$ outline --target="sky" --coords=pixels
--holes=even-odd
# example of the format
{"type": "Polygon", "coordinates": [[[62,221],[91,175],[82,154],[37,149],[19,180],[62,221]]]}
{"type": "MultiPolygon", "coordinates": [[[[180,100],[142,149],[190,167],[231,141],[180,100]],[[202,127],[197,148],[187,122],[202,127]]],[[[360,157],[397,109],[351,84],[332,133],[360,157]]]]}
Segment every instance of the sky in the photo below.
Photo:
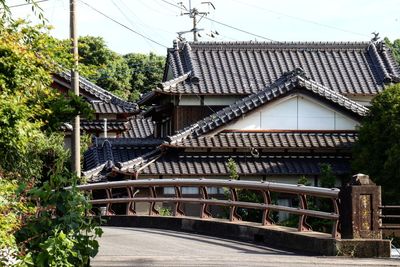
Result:
{"type": "MultiPolygon", "coordinates": [[[[190,6],[208,14],[203,18],[198,17],[198,28],[203,29],[200,33],[199,41],[305,41],[369,41],[372,37],[372,32],[378,32],[381,37],[387,37],[392,40],[400,38],[400,0],[283,0],[276,1],[268,0],[211,0],[215,8],[203,1],[193,0],[190,6]],[[213,38],[209,35],[216,32],[220,33],[213,38]]],[[[189,9],[189,0],[76,0],[77,2],[78,34],[82,36],[89,35],[103,37],[109,47],[120,54],[152,52],[161,55],[166,55],[166,47],[171,47],[174,39],[178,36],[177,32],[188,31],[192,29],[192,19],[186,15],[181,15],[182,11],[176,2],[183,1],[184,8],[189,9]]],[[[60,39],[65,39],[69,37],[69,0],[50,0],[39,3],[49,24],[54,26],[51,34],[60,39]]],[[[37,18],[32,12],[30,6],[12,7],[13,18],[26,18],[34,23],[38,22],[37,18]]],[[[25,0],[8,0],[7,3],[11,6],[25,3],[25,0]]],[[[191,42],[193,38],[192,33],[181,35],[191,42]]]]}

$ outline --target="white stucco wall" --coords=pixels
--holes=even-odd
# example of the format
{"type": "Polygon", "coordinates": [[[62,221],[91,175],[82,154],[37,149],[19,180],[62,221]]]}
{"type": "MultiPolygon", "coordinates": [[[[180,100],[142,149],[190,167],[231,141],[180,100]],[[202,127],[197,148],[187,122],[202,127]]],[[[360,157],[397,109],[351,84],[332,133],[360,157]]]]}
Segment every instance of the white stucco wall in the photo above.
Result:
{"type": "Polygon", "coordinates": [[[316,100],[301,94],[290,96],[267,105],[252,113],[243,117],[224,129],[247,130],[355,130],[358,124],[358,122],[351,118],[322,104],[316,100]]]}

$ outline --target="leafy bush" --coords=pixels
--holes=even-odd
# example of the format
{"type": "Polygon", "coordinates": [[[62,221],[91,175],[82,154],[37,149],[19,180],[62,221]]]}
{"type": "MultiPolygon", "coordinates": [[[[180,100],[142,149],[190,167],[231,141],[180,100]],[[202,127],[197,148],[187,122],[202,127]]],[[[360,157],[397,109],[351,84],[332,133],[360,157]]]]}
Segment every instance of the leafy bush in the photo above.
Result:
{"type": "Polygon", "coordinates": [[[52,80],[51,73],[58,71],[58,67],[54,64],[58,46],[57,42],[46,33],[44,27],[31,27],[20,21],[9,23],[0,23],[0,198],[0,255],[0,261],[2,265],[18,263],[23,266],[86,266],[90,258],[97,253],[98,245],[95,239],[102,232],[92,220],[86,218],[85,213],[90,208],[87,199],[74,186],[80,182],[68,169],[69,153],[63,148],[63,136],[54,132],[63,121],[67,121],[72,117],[85,111],[85,105],[81,98],[75,98],[71,101],[50,88],[52,80]],[[71,190],[65,190],[65,186],[72,186],[71,190]],[[62,105],[68,105],[72,108],[61,108],[62,105]]]}
{"type": "Polygon", "coordinates": [[[369,113],[363,120],[360,127],[358,140],[354,148],[353,158],[353,168],[356,173],[363,173],[368,174],[375,183],[382,186],[382,199],[385,204],[400,204],[400,107],[400,84],[394,84],[386,89],[372,100],[372,105],[369,109],[369,113]]]}

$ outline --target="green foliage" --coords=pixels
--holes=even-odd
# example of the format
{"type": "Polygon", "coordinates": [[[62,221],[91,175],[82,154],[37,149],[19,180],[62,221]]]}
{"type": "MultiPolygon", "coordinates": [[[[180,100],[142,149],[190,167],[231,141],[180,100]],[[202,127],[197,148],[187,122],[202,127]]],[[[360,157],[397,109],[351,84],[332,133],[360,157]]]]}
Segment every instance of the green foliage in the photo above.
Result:
{"type": "Polygon", "coordinates": [[[239,179],[239,175],[237,169],[237,165],[233,158],[229,158],[226,164],[229,172],[229,178],[233,180],[237,180],[239,179]]]}
{"type": "Polygon", "coordinates": [[[400,64],[400,39],[397,39],[393,41],[393,44],[386,36],[384,39],[385,44],[391,49],[398,64],[400,64]]]}
{"type": "Polygon", "coordinates": [[[79,98],[65,98],[49,87],[52,81],[51,74],[58,70],[53,59],[60,50],[53,38],[49,38],[45,28],[28,26],[20,21],[0,25],[0,158],[0,215],[0,247],[16,251],[13,255],[24,261],[22,265],[47,266],[61,266],[56,262],[60,259],[66,259],[63,266],[84,266],[88,261],[89,257],[95,255],[98,246],[95,237],[102,234],[91,220],[86,219],[85,212],[90,208],[86,199],[74,186],[71,190],[63,190],[65,186],[75,185],[80,181],[68,171],[67,162],[69,156],[63,146],[63,136],[53,132],[64,119],[83,113],[86,107],[79,98]],[[67,250],[72,245],[73,254],[67,250]],[[62,105],[72,105],[68,109],[62,105]]]}
{"type": "MultiPolygon", "coordinates": [[[[79,71],[81,75],[87,78],[99,86],[123,98],[133,101],[137,100],[141,94],[148,92],[155,88],[157,84],[162,81],[164,68],[165,58],[151,53],[147,55],[145,54],[133,53],[122,56],[109,49],[102,37],[85,36],[79,38],[79,71]]],[[[69,59],[70,41],[66,40],[62,42],[64,50],[57,53],[58,63],[66,67],[71,67],[68,62],[69,59]]]]}
{"type": "MultiPolygon", "coordinates": [[[[87,78],[99,86],[123,98],[127,99],[131,96],[130,71],[128,65],[122,56],[114,52],[108,48],[103,38],[101,37],[85,36],[78,39],[79,64],[79,71],[81,75],[87,78]]],[[[70,49],[71,45],[70,40],[64,40],[63,42],[64,50],[64,54],[71,50],[70,49]]]]}
{"type": "Polygon", "coordinates": [[[320,186],[326,188],[331,188],[335,187],[336,176],[334,174],[332,168],[330,164],[324,163],[325,164],[320,164],[320,173],[321,171],[320,178],[320,186]]]}
{"type": "Polygon", "coordinates": [[[159,215],[162,216],[172,216],[172,212],[171,208],[167,207],[162,207],[158,208],[159,215]]]}
{"type": "Polygon", "coordinates": [[[304,176],[301,176],[298,180],[297,184],[303,184],[301,185],[311,186],[311,183],[309,182],[307,177],[303,175],[304,176]]]}
{"type": "MultiPolygon", "coordinates": [[[[2,175],[0,173],[0,214],[3,214],[0,217],[0,249],[11,248],[16,248],[17,244],[13,233],[21,227],[22,223],[20,219],[20,214],[32,214],[35,212],[35,208],[28,205],[25,201],[21,201],[21,197],[26,197],[25,195],[21,195],[19,192],[21,189],[19,185],[17,180],[11,179],[7,179],[2,175]]],[[[0,260],[1,263],[1,257],[0,260]]]]}
{"type": "Polygon", "coordinates": [[[97,251],[98,249],[98,244],[92,240],[80,240],[76,237],[76,233],[72,231],[66,234],[63,230],[54,229],[50,235],[51,236],[39,245],[41,251],[38,255],[35,262],[37,266],[67,266],[65,267],[84,266],[88,261],[88,255],[94,256],[90,251],[84,252],[85,248],[97,251]]]}
{"type": "MultiPolygon", "coordinates": [[[[264,202],[263,197],[260,193],[255,191],[249,190],[239,190],[238,195],[238,197],[239,201],[257,203],[262,203],[264,202]]],[[[262,210],[252,209],[238,208],[238,213],[242,218],[242,219],[246,221],[261,222],[262,216],[262,210]]]]}
{"type": "Polygon", "coordinates": [[[35,266],[84,266],[89,261],[89,257],[93,257],[98,252],[98,244],[95,238],[101,234],[101,229],[96,227],[92,220],[85,218],[85,214],[90,208],[84,195],[73,186],[71,190],[63,190],[64,187],[72,182],[76,183],[77,179],[66,171],[58,168],[59,167],[63,168],[63,164],[55,167],[54,173],[49,181],[44,182],[42,186],[34,188],[28,192],[31,198],[39,200],[39,216],[30,216],[24,219],[27,222],[15,235],[20,248],[22,248],[26,251],[34,251],[31,256],[35,266]]]}
{"type": "Polygon", "coordinates": [[[65,234],[62,230],[60,231],[56,229],[52,234],[50,238],[49,238],[40,245],[42,252],[39,253],[37,263],[41,266],[62,266],[73,267],[74,265],[69,262],[69,258],[77,258],[77,252],[73,250],[74,248],[74,244],[76,241],[65,234]]]}
{"type": "Polygon", "coordinates": [[[369,112],[362,122],[359,132],[358,140],[354,148],[353,159],[353,168],[356,172],[368,174],[374,182],[382,186],[382,194],[384,203],[389,204],[396,204],[400,203],[400,113],[400,84],[396,84],[389,87],[373,99],[369,112]]]}
{"type": "MultiPolygon", "coordinates": [[[[326,199],[311,197],[307,197],[307,203],[308,209],[319,211],[332,212],[333,208],[332,204],[330,200],[326,199]]],[[[321,187],[331,188],[334,187],[336,178],[333,173],[331,166],[328,164],[320,164],[321,173],[320,178],[320,183],[321,187]]],[[[328,220],[312,217],[307,217],[307,223],[311,226],[313,230],[323,232],[331,232],[332,222],[328,220]]],[[[291,227],[298,227],[299,217],[300,216],[296,215],[290,214],[288,219],[279,223],[281,225],[291,227]]],[[[301,176],[298,181],[298,183],[307,186],[311,186],[311,184],[305,176],[301,176]]],[[[293,201],[293,205],[299,205],[299,200],[295,199],[291,201],[293,201]]]]}
{"type": "Polygon", "coordinates": [[[70,91],[65,97],[58,97],[51,102],[50,103],[46,103],[46,107],[51,111],[42,118],[46,123],[42,129],[53,131],[57,131],[63,123],[72,121],[74,117],[78,114],[82,117],[89,120],[93,119],[93,110],[89,103],[79,96],[77,96],[70,91]]]}
{"type": "Polygon", "coordinates": [[[132,92],[130,100],[136,100],[140,94],[146,93],[156,88],[157,84],[161,82],[163,78],[164,67],[165,61],[165,57],[161,56],[158,56],[153,53],[147,54],[131,53],[124,56],[124,60],[125,59],[130,69],[131,76],[130,85],[131,83],[132,92]]]}

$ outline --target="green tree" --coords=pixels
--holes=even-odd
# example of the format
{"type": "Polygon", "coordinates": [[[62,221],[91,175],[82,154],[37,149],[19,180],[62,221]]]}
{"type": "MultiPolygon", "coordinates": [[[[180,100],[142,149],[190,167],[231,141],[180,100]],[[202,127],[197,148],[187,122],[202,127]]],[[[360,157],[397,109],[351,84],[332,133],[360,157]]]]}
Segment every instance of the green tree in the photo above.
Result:
{"type": "MultiPolygon", "coordinates": [[[[111,50],[107,46],[103,38],[101,37],[85,36],[78,39],[78,46],[80,66],[80,74],[93,82],[97,85],[123,98],[127,99],[131,96],[130,74],[130,70],[126,62],[122,56],[111,50]]],[[[70,40],[64,40],[63,43],[64,49],[64,53],[70,50],[70,40]]]]}
{"type": "Polygon", "coordinates": [[[298,179],[297,184],[299,184],[307,186],[311,186],[311,184],[306,176],[302,175],[304,176],[302,176],[298,179]]]}
{"type": "Polygon", "coordinates": [[[157,84],[162,81],[164,71],[165,57],[161,56],[151,53],[147,55],[138,53],[129,53],[131,54],[123,55],[130,69],[131,76],[130,85],[131,83],[132,93],[130,99],[135,101],[142,94],[150,91],[156,88],[157,84]]]}
{"type": "Polygon", "coordinates": [[[387,204],[400,204],[400,109],[400,84],[396,84],[389,87],[374,98],[368,114],[361,123],[358,140],[354,148],[353,159],[353,171],[368,174],[377,184],[382,186],[383,201],[387,204]]]}
{"type": "Polygon", "coordinates": [[[322,164],[320,164],[321,175],[320,176],[320,186],[326,188],[331,188],[335,187],[336,177],[333,172],[332,167],[330,164],[324,163],[322,164]]]}
{"type": "Polygon", "coordinates": [[[400,64],[400,39],[397,39],[393,41],[393,44],[386,36],[384,39],[385,44],[391,49],[398,64],[400,64]]]}
{"type": "MultiPolygon", "coordinates": [[[[157,55],[153,53],[148,54],[132,53],[122,56],[108,48],[102,37],[86,36],[79,38],[79,48],[80,74],[93,82],[99,86],[123,98],[133,101],[139,99],[140,95],[152,90],[162,81],[164,69],[165,57],[157,55]]],[[[66,67],[71,67],[67,64],[70,57],[67,52],[70,50],[70,40],[64,40],[63,43],[64,50],[57,55],[58,63],[66,67]]]]}
{"type": "Polygon", "coordinates": [[[233,180],[238,180],[239,178],[238,170],[237,164],[233,158],[229,158],[227,162],[226,163],[228,170],[229,174],[229,178],[233,180]]]}
{"type": "MultiPolygon", "coordinates": [[[[98,245],[94,238],[101,233],[91,221],[85,218],[85,213],[89,208],[87,200],[74,186],[79,182],[76,177],[68,171],[67,162],[69,156],[63,145],[63,136],[53,131],[63,122],[80,113],[85,105],[81,98],[66,98],[50,87],[52,80],[51,73],[59,71],[55,58],[62,49],[54,39],[49,37],[45,27],[31,27],[20,21],[0,23],[0,194],[0,251],[10,251],[12,257],[21,260],[20,265],[49,266],[60,266],[58,259],[66,260],[63,266],[84,266],[90,257],[96,253],[98,245]],[[71,190],[64,190],[64,187],[73,185],[71,190]],[[59,106],[67,105],[71,108],[63,108],[59,106]]],[[[0,265],[9,264],[10,257],[0,257],[0,265]]]]}

